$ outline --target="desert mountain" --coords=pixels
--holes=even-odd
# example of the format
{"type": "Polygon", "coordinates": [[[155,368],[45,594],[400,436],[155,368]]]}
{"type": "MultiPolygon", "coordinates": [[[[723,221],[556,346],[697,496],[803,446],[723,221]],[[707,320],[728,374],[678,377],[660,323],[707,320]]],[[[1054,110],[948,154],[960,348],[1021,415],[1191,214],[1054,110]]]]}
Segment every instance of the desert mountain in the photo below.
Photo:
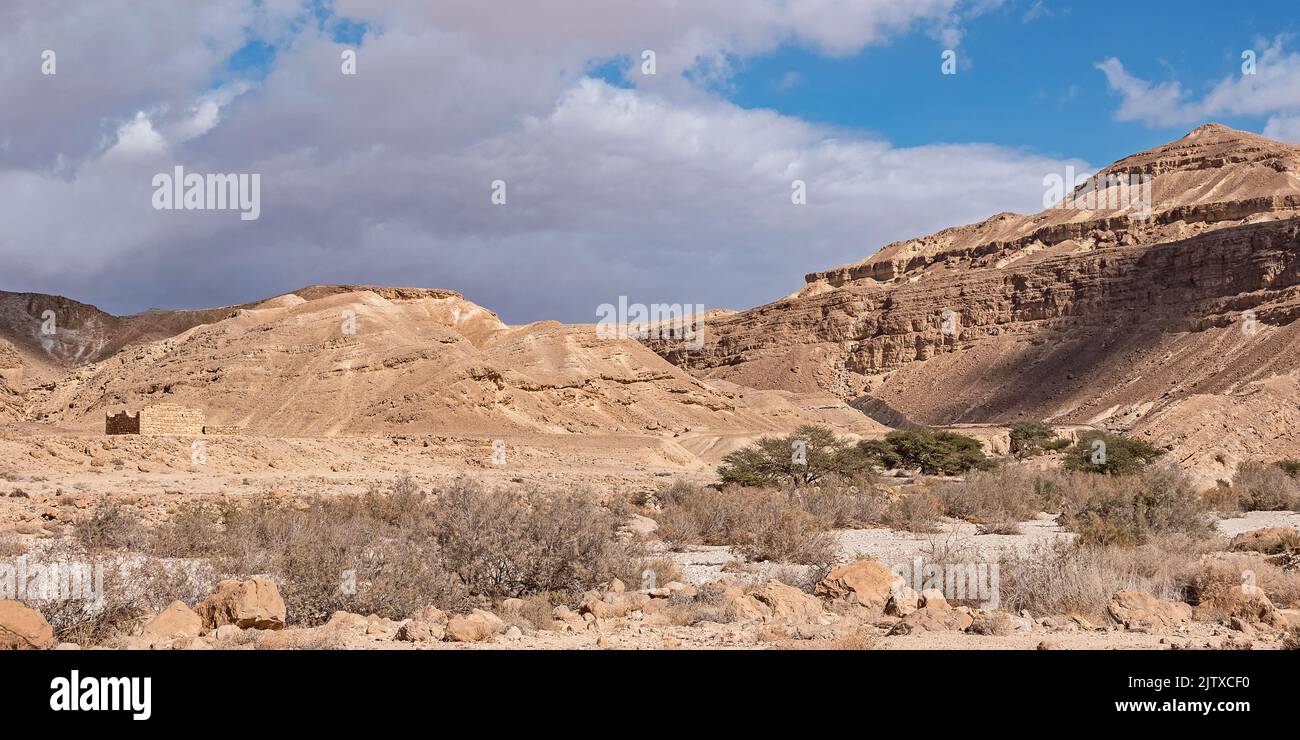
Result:
{"type": "MultiPolygon", "coordinates": [[[[594,328],[547,321],[521,326],[506,326],[494,313],[447,290],[336,285],[311,287],[258,303],[203,311],[153,312],[131,317],[113,317],[89,306],[47,296],[5,294],[0,359],[43,379],[39,384],[27,378],[22,415],[10,404],[8,413],[77,430],[102,431],[104,414],[165,401],[205,409],[209,424],[242,426],[250,433],[293,437],[343,434],[537,432],[667,432],[705,429],[759,431],[784,429],[805,421],[838,419],[868,429],[875,425],[832,397],[784,392],[753,392],[722,381],[700,381],[631,339],[598,339],[594,328]],[[40,319],[46,309],[56,312],[55,334],[41,334],[40,319]]],[[[15,387],[0,388],[0,407],[15,395],[15,387]]]]}
{"type": "Polygon", "coordinates": [[[755,388],[830,392],[888,424],[995,423],[1026,419],[1089,424],[1142,436],[1160,444],[1211,482],[1244,461],[1300,455],[1300,325],[1300,147],[1210,123],[1169,144],[1120,160],[1096,175],[1150,177],[1150,207],[1146,217],[1098,197],[1092,207],[1050,208],[1034,216],[1001,213],[985,221],[886,246],[864,261],[807,275],[805,288],[786,299],[710,322],[702,350],[655,342],[654,349],[703,378],[721,378],[755,388]]]}

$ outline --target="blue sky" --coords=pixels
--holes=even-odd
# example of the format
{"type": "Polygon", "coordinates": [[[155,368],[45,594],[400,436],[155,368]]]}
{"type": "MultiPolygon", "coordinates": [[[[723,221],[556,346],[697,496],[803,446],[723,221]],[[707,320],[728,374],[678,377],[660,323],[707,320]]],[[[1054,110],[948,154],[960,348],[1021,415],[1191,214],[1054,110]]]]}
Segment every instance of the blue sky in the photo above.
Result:
{"type": "MultiPolygon", "coordinates": [[[[1118,99],[1095,64],[1114,56],[1133,75],[1153,82],[1180,81],[1189,94],[1198,97],[1224,78],[1240,76],[1243,50],[1263,51],[1277,36],[1289,41],[1300,29],[1300,4],[1292,0],[1266,0],[1244,3],[1161,0],[1083,2],[1018,0],[968,18],[963,24],[956,76],[939,73],[944,45],[935,35],[920,28],[847,57],[834,57],[804,46],[789,43],[770,53],[732,61],[736,74],[714,90],[742,107],[770,109],[808,121],[876,132],[900,148],[935,143],[985,142],[1012,147],[1028,147],[1052,156],[1077,157],[1099,166],[1179,137],[1195,125],[1156,126],[1112,120],[1118,99]]],[[[1215,120],[1237,128],[1262,131],[1268,115],[1220,115],[1215,120]]],[[[612,65],[601,65],[594,73],[622,84],[612,65]]]]}

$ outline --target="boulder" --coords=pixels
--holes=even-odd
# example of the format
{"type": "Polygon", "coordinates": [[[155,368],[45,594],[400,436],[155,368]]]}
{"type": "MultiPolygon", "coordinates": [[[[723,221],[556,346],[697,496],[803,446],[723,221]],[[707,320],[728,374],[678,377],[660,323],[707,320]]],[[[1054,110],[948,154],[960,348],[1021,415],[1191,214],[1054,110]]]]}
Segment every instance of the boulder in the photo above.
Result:
{"type": "Polygon", "coordinates": [[[972,615],[972,623],[967,631],[974,634],[990,636],[1005,636],[1013,633],[1017,626],[1010,615],[1005,612],[997,611],[980,611],[972,615]]]}
{"type": "Polygon", "coordinates": [[[1289,550],[1300,550],[1300,531],[1287,527],[1269,527],[1261,529],[1243,532],[1234,537],[1231,542],[1231,549],[1238,551],[1250,551],[1268,554],[1273,554],[1289,550]]]}
{"type": "Polygon", "coordinates": [[[760,589],[750,594],[758,603],[769,610],[773,621],[791,624],[805,624],[819,622],[826,616],[825,610],[820,600],[798,589],[775,580],[770,580],[760,589]]]}
{"type": "Polygon", "coordinates": [[[143,629],[143,635],[160,640],[172,640],[183,638],[187,640],[199,637],[203,630],[203,620],[195,611],[191,609],[183,602],[178,600],[171,603],[162,612],[147,623],[143,629]]]}
{"type": "Polygon", "coordinates": [[[905,582],[903,578],[879,561],[864,559],[834,567],[815,589],[815,594],[822,598],[834,600],[848,599],[874,612],[882,613],[893,592],[902,588],[905,582]]]}
{"type": "Polygon", "coordinates": [[[413,619],[405,622],[397,629],[396,639],[400,641],[425,643],[430,642],[440,642],[445,638],[447,631],[447,624],[423,619],[413,619]]]}
{"type": "Polygon", "coordinates": [[[974,620],[969,611],[964,609],[954,609],[945,602],[941,605],[936,603],[919,609],[901,619],[890,631],[890,635],[920,632],[962,631],[972,626],[974,620]]]}
{"type": "Polygon", "coordinates": [[[52,628],[41,613],[27,607],[17,601],[7,600],[0,600],[0,650],[42,650],[54,647],[56,643],[52,628]]]}
{"type": "Polygon", "coordinates": [[[1189,621],[1192,616],[1192,609],[1187,604],[1163,600],[1144,592],[1127,590],[1116,592],[1112,597],[1108,607],[1109,614],[1127,629],[1137,631],[1160,632],[1172,630],[1189,621]]]}
{"type": "Polygon", "coordinates": [[[504,622],[494,614],[480,609],[475,609],[471,614],[463,616],[454,616],[448,622],[446,628],[446,638],[451,641],[462,642],[480,642],[488,639],[498,632],[506,630],[504,622]]]}
{"type": "Polygon", "coordinates": [[[919,596],[914,589],[908,586],[903,586],[892,593],[885,607],[884,613],[891,616],[903,617],[915,611],[919,606],[919,596]]]}
{"type": "Polygon", "coordinates": [[[1244,584],[1228,585],[1219,583],[1207,591],[1199,594],[1200,600],[1195,611],[1197,618],[1208,620],[1228,620],[1237,617],[1252,625],[1262,624],[1281,629],[1286,629],[1287,623],[1286,617],[1276,607],[1260,587],[1244,584]]]}
{"type": "Polygon", "coordinates": [[[203,620],[205,628],[213,629],[225,624],[233,624],[243,629],[281,630],[285,626],[286,608],[275,584],[267,578],[254,578],[246,581],[228,580],[221,581],[214,592],[196,606],[195,610],[203,620]]]}

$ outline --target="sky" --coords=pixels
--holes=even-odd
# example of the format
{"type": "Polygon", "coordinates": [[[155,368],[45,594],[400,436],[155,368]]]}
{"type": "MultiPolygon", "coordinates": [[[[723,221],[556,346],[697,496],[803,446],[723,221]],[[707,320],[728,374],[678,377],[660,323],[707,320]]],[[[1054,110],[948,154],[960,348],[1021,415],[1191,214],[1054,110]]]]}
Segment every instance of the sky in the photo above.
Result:
{"type": "Polygon", "coordinates": [[[601,303],[674,303],[744,309],[796,292],[805,274],[864,259],[886,244],[1008,211],[1041,211],[1047,175],[1097,169],[1130,153],[1165,143],[1210,120],[1300,143],[1300,21],[1293,2],[1223,3],[997,0],[500,0],[488,4],[415,0],[94,0],[5,0],[0,15],[0,289],[62,294],[115,313],[237,304],[320,283],[369,283],[453,289],[515,324],[546,319],[593,323],[601,303]],[[231,209],[184,209],[159,200],[159,179],[179,166],[187,173],[257,176],[257,219],[231,209]]]}

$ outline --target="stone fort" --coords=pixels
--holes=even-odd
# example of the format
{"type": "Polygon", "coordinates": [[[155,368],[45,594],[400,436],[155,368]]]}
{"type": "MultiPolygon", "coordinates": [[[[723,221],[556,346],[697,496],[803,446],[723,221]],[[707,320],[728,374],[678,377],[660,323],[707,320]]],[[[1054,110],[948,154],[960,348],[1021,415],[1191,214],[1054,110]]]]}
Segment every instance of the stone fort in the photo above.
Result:
{"type": "Polygon", "coordinates": [[[241,430],[237,427],[227,426],[206,426],[204,410],[184,407],[177,404],[164,403],[144,407],[134,415],[125,410],[117,414],[105,414],[105,433],[109,435],[168,435],[191,436],[219,434],[236,434],[241,430]]]}

